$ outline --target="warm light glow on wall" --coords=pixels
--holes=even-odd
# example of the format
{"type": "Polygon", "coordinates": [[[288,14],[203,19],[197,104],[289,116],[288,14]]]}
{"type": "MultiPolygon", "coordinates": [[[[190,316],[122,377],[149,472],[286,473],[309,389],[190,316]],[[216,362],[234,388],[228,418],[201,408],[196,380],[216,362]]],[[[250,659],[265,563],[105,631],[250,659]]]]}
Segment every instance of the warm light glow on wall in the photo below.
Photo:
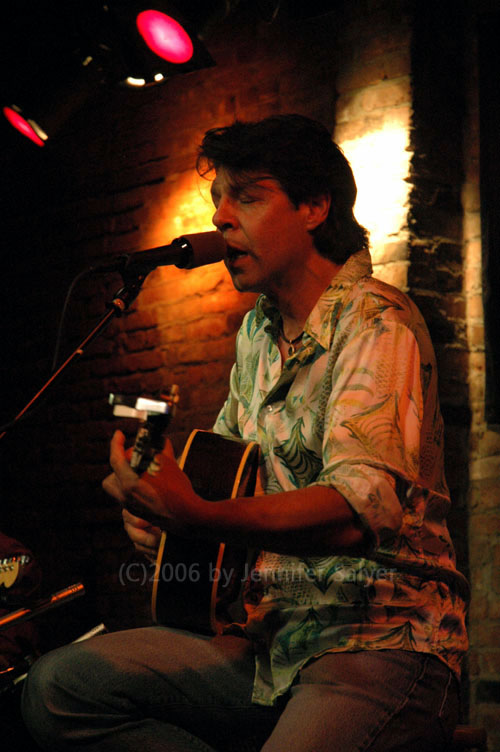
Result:
{"type": "Polygon", "coordinates": [[[374,263],[382,252],[386,243],[399,239],[406,234],[408,201],[410,187],[407,181],[411,154],[408,148],[409,133],[406,127],[391,125],[379,131],[370,132],[354,140],[345,141],[340,144],[353,169],[358,189],[358,195],[355,207],[355,214],[358,221],[369,230],[374,263]]]}
{"type": "MultiPolygon", "coordinates": [[[[156,195],[151,211],[152,220],[144,239],[144,247],[153,247],[169,242],[173,239],[187,234],[214,230],[215,228],[211,220],[214,212],[210,191],[211,182],[198,176],[193,169],[184,173],[171,176],[171,180],[165,186],[164,192],[156,195]]],[[[225,290],[232,291],[232,285],[227,271],[222,263],[201,267],[189,272],[168,267],[161,267],[156,271],[154,284],[173,284],[182,287],[183,295],[188,296],[211,285],[215,287],[222,285],[225,290]],[[181,277],[182,283],[175,282],[181,277]]],[[[150,279],[146,284],[153,284],[150,279]]]]}
{"type": "Polygon", "coordinates": [[[175,197],[175,207],[170,219],[176,232],[182,233],[215,230],[212,220],[214,209],[210,192],[210,181],[196,176],[185,181],[184,185],[180,185],[175,197]]]}
{"type": "Polygon", "coordinates": [[[182,173],[172,174],[160,188],[156,188],[147,203],[148,208],[147,217],[142,224],[141,244],[143,248],[150,248],[164,244],[185,234],[215,230],[211,220],[214,210],[210,195],[210,182],[199,177],[193,169],[182,173]]]}

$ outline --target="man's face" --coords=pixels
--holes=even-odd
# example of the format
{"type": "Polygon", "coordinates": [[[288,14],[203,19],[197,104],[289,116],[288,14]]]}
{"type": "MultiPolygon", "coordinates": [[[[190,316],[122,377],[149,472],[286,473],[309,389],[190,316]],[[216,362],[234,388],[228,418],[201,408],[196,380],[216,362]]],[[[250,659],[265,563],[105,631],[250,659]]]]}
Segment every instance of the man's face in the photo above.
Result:
{"type": "Polygon", "coordinates": [[[310,231],[315,225],[311,223],[311,207],[307,204],[294,205],[276,179],[257,173],[253,179],[246,179],[242,187],[234,184],[224,169],[219,169],[211,187],[212,197],[216,209],[212,222],[223,234],[228,246],[228,252],[225,262],[236,288],[241,291],[263,292],[272,297],[279,297],[281,291],[295,287],[299,284],[307,257],[316,253],[310,231]]]}

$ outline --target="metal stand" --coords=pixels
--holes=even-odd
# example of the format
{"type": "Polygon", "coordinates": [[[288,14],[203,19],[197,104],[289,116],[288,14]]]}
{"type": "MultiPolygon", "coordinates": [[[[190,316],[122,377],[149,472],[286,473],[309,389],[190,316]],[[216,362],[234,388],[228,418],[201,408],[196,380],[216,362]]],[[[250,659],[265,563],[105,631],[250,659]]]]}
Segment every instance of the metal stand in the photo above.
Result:
{"type": "MultiPolygon", "coordinates": [[[[74,598],[84,594],[84,587],[80,582],[52,595],[46,600],[37,602],[33,607],[20,609],[0,619],[0,631],[26,620],[34,617],[47,610],[61,605],[74,598]]],[[[5,669],[0,672],[0,696],[13,692],[25,679],[32,665],[37,659],[37,655],[29,654],[17,663],[5,669]]],[[[74,642],[80,642],[108,631],[105,625],[101,623],[78,638],[74,642]]]]}
{"type": "Polygon", "coordinates": [[[141,290],[142,284],[149,271],[138,270],[134,271],[123,270],[122,274],[126,283],[116,294],[113,300],[107,304],[108,309],[95,328],[91,331],[66,360],[50,377],[42,387],[0,434],[0,440],[4,438],[10,428],[14,426],[28,411],[63,374],[70,365],[85,352],[86,348],[104,331],[115,317],[120,317],[129,307],[141,290]]]}
{"type": "Polygon", "coordinates": [[[30,606],[27,606],[0,617],[0,631],[31,619],[40,614],[46,611],[59,606],[77,597],[84,595],[85,591],[84,587],[82,583],[76,583],[54,594],[48,598],[34,603],[30,606]]]}

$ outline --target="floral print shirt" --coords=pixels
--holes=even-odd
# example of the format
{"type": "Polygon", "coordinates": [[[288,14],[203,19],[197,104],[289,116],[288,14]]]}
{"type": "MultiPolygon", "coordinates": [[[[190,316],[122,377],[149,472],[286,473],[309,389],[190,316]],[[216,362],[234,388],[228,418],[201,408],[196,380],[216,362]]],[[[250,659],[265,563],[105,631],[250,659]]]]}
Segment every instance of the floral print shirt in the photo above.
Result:
{"type": "Polygon", "coordinates": [[[364,558],[343,555],[296,557],[261,551],[247,583],[245,595],[247,618],[244,628],[256,645],[256,670],[253,700],[268,706],[289,688],[301,666],[313,657],[332,651],[399,649],[435,654],[459,676],[461,659],[467,647],[465,619],[468,583],[455,568],[455,556],[445,520],[451,502],[443,471],[443,425],[438,403],[436,364],[427,328],[415,304],[399,290],[373,277],[369,251],[359,251],[347,261],[320,298],[306,321],[302,347],[283,363],[278,347],[279,313],[263,295],[246,316],[237,337],[237,358],[232,370],[229,395],[213,429],[218,433],[259,442],[261,453],[261,484],[272,505],[272,494],[319,484],[336,488],[348,502],[369,534],[371,545],[364,558]]]}

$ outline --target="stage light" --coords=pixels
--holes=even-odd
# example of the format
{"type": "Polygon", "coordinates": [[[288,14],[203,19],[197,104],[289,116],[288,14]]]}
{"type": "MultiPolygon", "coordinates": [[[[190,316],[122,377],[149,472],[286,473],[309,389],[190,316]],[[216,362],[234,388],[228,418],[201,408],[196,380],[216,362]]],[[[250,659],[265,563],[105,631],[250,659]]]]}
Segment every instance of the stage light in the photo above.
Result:
{"type": "Polygon", "coordinates": [[[139,32],[146,44],[156,55],[172,63],[185,63],[192,58],[194,50],[192,41],[186,30],[174,18],[156,10],[147,10],[139,13],[136,19],[136,24],[139,32]]]}
{"type": "Polygon", "coordinates": [[[107,43],[121,63],[123,73],[119,82],[132,87],[149,86],[164,82],[172,77],[213,66],[215,63],[198,35],[200,28],[206,21],[209,14],[218,3],[208,3],[189,18],[179,10],[176,4],[157,0],[141,2],[137,0],[110,0],[104,8],[107,15],[107,43]]]}
{"type": "Polygon", "coordinates": [[[23,117],[20,110],[16,105],[3,107],[3,114],[11,125],[22,134],[39,146],[43,146],[48,137],[46,133],[41,129],[35,121],[31,121],[23,117]]]}
{"type": "Polygon", "coordinates": [[[142,87],[146,85],[146,79],[142,78],[136,78],[132,76],[128,76],[125,80],[126,84],[132,87],[142,87]]]}
{"type": "Polygon", "coordinates": [[[50,138],[56,134],[65,122],[83,106],[102,81],[102,72],[99,66],[91,56],[87,55],[82,59],[72,56],[60,59],[60,65],[56,71],[40,66],[29,82],[19,86],[19,90],[10,96],[10,101],[4,102],[2,110],[7,121],[18,131],[38,146],[44,146],[50,138]]]}

